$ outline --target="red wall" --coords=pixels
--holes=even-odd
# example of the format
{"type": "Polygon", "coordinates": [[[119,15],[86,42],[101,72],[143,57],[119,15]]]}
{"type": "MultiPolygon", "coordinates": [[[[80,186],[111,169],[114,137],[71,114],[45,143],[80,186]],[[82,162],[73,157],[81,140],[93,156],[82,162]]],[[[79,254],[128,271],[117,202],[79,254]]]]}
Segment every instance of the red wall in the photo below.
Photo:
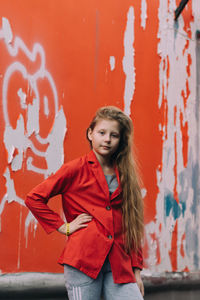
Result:
{"type": "MultiPolygon", "coordinates": [[[[134,142],[136,146],[146,194],[145,199],[145,223],[155,222],[157,215],[156,200],[159,192],[157,170],[162,168],[163,131],[159,129],[159,124],[167,124],[166,118],[167,112],[166,105],[158,106],[161,79],[159,73],[160,64],[163,58],[162,54],[158,53],[159,9],[160,1],[119,1],[113,0],[103,1],[42,0],[0,1],[1,23],[0,39],[0,90],[2,95],[0,126],[1,157],[0,172],[0,214],[1,227],[0,268],[1,272],[17,272],[32,271],[61,272],[62,268],[56,262],[62,250],[65,239],[56,232],[48,236],[33,220],[27,225],[28,210],[22,203],[28,191],[47,176],[51,169],[46,154],[52,136],[55,137],[59,131],[53,131],[56,117],[61,114],[63,118],[58,124],[63,135],[59,140],[59,150],[51,150],[53,159],[57,168],[64,161],[68,161],[81,155],[90,149],[85,137],[85,130],[98,107],[106,105],[116,105],[123,109],[126,105],[125,93],[127,78],[123,65],[126,47],[125,34],[128,24],[128,12],[133,12],[133,58],[130,62],[134,83],[130,109],[134,125],[134,142]],[[39,100],[34,109],[38,112],[39,118],[37,122],[30,117],[28,110],[35,99],[39,100]],[[12,137],[5,132],[14,129],[14,139],[21,139],[17,147],[17,141],[12,148],[12,137]],[[17,93],[21,88],[26,95],[24,107],[17,93]],[[33,47],[38,44],[42,50],[33,58],[33,47]],[[147,18],[141,15],[142,3],[147,5],[147,18]],[[24,126],[22,131],[17,131],[17,122],[21,119],[24,126]],[[110,56],[114,56],[115,60],[114,70],[111,71],[110,56]],[[48,113],[44,107],[44,95],[48,98],[48,113]],[[38,135],[45,140],[44,145],[37,140],[38,135]],[[38,172],[29,165],[31,157],[33,166],[40,169],[38,172]],[[6,78],[10,65],[13,73],[6,78]],[[16,61],[22,69],[14,69],[16,61]],[[21,40],[17,49],[16,36],[21,40]],[[31,86],[31,77],[37,87],[31,86]],[[31,148],[28,140],[36,147],[31,148]],[[12,37],[9,34],[9,21],[12,37]],[[37,155],[35,148],[42,154],[37,155]],[[7,91],[3,90],[7,83],[7,91]],[[16,156],[16,166],[13,160],[16,156]],[[6,42],[5,36],[10,37],[6,42]],[[6,121],[6,114],[10,120],[6,121]],[[142,26],[142,21],[147,23],[142,26]],[[17,52],[11,52],[16,48],[17,52]]],[[[191,2],[181,18],[186,27],[188,18],[193,21],[191,2]]],[[[51,200],[50,206],[61,213],[61,205],[59,197],[51,200]]],[[[144,247],[144,256],[148,260],[150,244],[146,239],[144,247]]],[[[157,260],[155,264],[160,265],[160,246],[157,245],[157,260]]],[[[152,232],[151,241],[159,244],[156,233],[152,232]]],[[[172,260],[177,258],[176,250],[172,255],[172,260]]],[[[166,265],[166,269],[172,268],[166,265]]],[[[38,115],[34,112],[34,117],[38,115]]]]}

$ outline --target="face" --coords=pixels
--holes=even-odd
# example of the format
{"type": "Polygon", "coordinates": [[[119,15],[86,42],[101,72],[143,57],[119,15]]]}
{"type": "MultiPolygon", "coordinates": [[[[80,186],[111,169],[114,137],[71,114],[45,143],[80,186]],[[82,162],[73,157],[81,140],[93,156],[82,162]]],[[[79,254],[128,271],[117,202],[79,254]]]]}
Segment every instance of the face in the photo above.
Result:
{"type": "Polygon", "coordinates": [[[89,129],[88,133],[88,137],[92,144],[92,148],[95,153],[96,153],[98,159],[100,157],[108,158],[114,153],[115,153],[119,145],[120,139],[120,129],[119,124],[118,122],[114,120],[100,119],[97,123],[93,130],[89,129]]]}

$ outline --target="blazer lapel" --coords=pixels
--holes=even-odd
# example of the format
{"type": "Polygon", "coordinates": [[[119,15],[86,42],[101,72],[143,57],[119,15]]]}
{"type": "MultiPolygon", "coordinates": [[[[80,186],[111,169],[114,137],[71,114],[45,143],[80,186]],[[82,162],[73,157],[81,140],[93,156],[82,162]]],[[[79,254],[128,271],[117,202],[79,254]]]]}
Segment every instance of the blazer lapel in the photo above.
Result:
{"type": "Polygon", "coordinates": [[[107,182],[101,166],[98,160],[97,160],[96,156],[92,150],[87,156],[89,164],[90,164],[91,168],[92,171],[99,185],[106,197],[106,199],[109,199],[109,191],[107,182]]]}

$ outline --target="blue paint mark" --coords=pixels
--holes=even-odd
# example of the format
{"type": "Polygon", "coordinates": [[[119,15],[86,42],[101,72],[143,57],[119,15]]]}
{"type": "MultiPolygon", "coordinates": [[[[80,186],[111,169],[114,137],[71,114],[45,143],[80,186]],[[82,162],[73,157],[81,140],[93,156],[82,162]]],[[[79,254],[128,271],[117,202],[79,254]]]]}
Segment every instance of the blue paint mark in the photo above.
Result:
{"type": "Polygon", "coordinates": [[[174,198],[172,194],[167,194],[165,197],[165,206],[166,216],[168,217],[172,211],[172,214],[175,220],[179,217],[180,217],[181,213],[181,210],[178,204],[174,198]]]}
{"type": "Polygon", "coordinates": [[[185,202],[180,201],[180,205],[182,206],[182,212],[183,218],[185,216],[186,204],[185,202]]]}
{"type": "Polygon", "coordinates": [[[183,202],[177,203],[177,202],[174,198],[172,194],[173,193],[168,193],[165,197],[164,202],[165,200],[165,209],[166,217],[168,217],[171,212],[174,219],[175,220],[179,218],[181,214],[184,216],[186,208],[186,206],[185,202],[183,202]]]}
{"type": "Polygon", "coordinates": [[[174,51],[175,49],[175,42],[179,28],[179,22],[177,21],[178,22],[174,22],[174,51]]]}

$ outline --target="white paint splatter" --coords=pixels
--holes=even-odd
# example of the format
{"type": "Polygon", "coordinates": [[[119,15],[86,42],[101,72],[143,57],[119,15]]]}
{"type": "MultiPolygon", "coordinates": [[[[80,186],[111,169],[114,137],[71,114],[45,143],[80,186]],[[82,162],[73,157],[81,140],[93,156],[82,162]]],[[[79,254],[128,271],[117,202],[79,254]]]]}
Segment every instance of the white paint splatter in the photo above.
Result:
{"type": "Polygon", "coordinates": [[[20,88],[17,93],[20,99],[20,104],[22,109],[26,109],[27,108],[26,101],[26,96],[27,98],[26,92],[25,94],[22,90],[22,88],[20,88]]]}
{"type": "MultiPolygon", "coordinates": [[[[0,39],[4,40],[7,50],[11,57],[16,57],[15,62],[10,64],[7,68],[4,75],[2,88],[3,112],[5,123],[4,142],[8,155],[8,166],[4,174],[6,181],[6,186],[7,192],[3,197],[0,203],[0,217],[2,213],[6,202],[10,203],[14,201],[24,206],[24,200],[17,196],[13,179],[9,176],[11,171],[18,171],[22,169],[22,163],[25,156],[27,156],[27,170],[31,170],[39,174],[43,174],[45,178],[58,169],[63,164],[64,158],[63,142],[66,132],[66,119],[62,107],[58,108],[58,97],[55,83],[51,75],[47,70],[45,66],[46,62],[44,49],[39,43],[35,43],[32,50],[29,50],[21,38],[17,37],[13,38],[13,35],[9,21],[5,17],[2,20],[2,27],[0,30],[0,39]],[[28,92],[19,87],[17,94],[20,99],[21,109],[27,113],[27,120],[22,113],[17,116],[17,123],[15,128],[10,122],[8,104],[8,93],[10,86],[10,82],[12,78],[16,73],[22,75],[23,79],[27,81],[28,92]],[[50,113],[54,117],[54,121],[46,137],[40,136],[40,105],[44,105],[44,113],[47,118],[50,113]],[[33,74],[29,73],[25,65],[18,60],[18,55],[19,51],[25,55],[31,62],[35,62],[40,57],[40,65],[37,71],[33,74]],[[48,106],[48,99],[45,94],[41,100],[38,82],[43,80],[47,81],[51,90],[54,104],[53,108],[48,106]],[[33,165],[33,157],[26,151],[30,147],[34,155],[45,159],[47,164],[47,168],[37,167],[33,165]],[[33,133],[38,143],[47,146],[47,151],[42,151],[29,139],[33,133]],[[29,89],[34,96],[33,102],[26,105],[27,97],[29,89]]],[[[29,212],[25,224],[25,234],[28,234],[28,228],[33,221],[33,217],[29,212]]],[[[35,221],[34,230],[36,229],[37,223],[35,221]]],[[[18,265],[21,263],[19,259],[18,265]]]]}
{"type": "Polygon", "coordinates": [[[146,0],[141,0],[141,26],[144,30],[146,27],[147,11],[147,4],[146,0]]]}
{"type": "Polygon", "coordinates": [[[4,176],[6,180],[6,184],[7,192],[4,196],[4,197],[0,204],[0,217],[2,213],[6,202],[10,203],[14,201],[20,204],[20,205],[24,205],[24,200],[17,196],[15,190],[14,181],[11,179],[10,174],[9,168],[6,168],[5,173],[4,171],[4,176]]]}
{"type": "MultiPolygon", "coordinates": [[[[12,42],[13,36],[11,27],[9,21],[5,18],[3,16],[2,21],[2,27],[3,37],[5,41],[6,44],[8,44],[12,42]]],[[[1,39],[1,34],[0,37],[1,39]]]]}
{"type": "Polygon", "coordinates": [[[44,113],[48,118],[49,114],[49,111],[48,100],[47,96],[44,96],[43,100],[44,104],[44,113]]]}
{"type": "Polygon", "coordinates": [[[34,132],[37,135],[39,132],[39,107],[37,99],[33,99],[33,100],[32,104],[28,104],[28,108],[27,115],[28,113],[27,129],[27,133],[28,137],[32,135],[34,132]]]}
{"type": "Polygon", "coordinates": [[[160,0],[159,13],[158,50],[161,60],[159,68],[160,91],[159,95],[158,104],[159,108],[164,105],[163,100],[167,101],[166,105],[167,113],[167,124],[158,127],[163,130],[162,171],[157,170],[157,183],[159,190],[156,201],[156,218],[155,222],[147,224],[146,229],[146,234],[149,245],[149,253],[148,262],[152,272],[159,272],[172,271],[174,267],[172,263],[170,255],[174,226],[178,221],[177,232],[177,257],[173,257],[177,263],[177,271],[181,271],[188,267],[191,270],[196,270],[197,266],[197,261],[193,260],[194,256],[200,262],[200,246],[198,252],[195,247],[197,242],[193,240],[199,231],[199,224],[195,223],[195,218],[199,219],[200,213],[198,207],[195,207],[195,212],[191,210],[197,200],[195,195],[194,178],[198,183],[196,187],[199,186],[199,178],[195,177],[195,166],[199,166],[199,150],[197,146],[199,138],[198,130],[199,122],[194,115],[198,105],[196,101],[196,72],[195,33],[198,28],[196,19],[190,23],[192,35],[191,39],[188,38],[184,28],[184,20],[180,15],[177,28],[174,23],[174,9],[176,5],[175,1],[160,0]],[[188,124],[188,146],[188,162],[186,167],[184,166],[183,147],[183,139],[181,126],[188,124]],[[179,197],[179,203],[177,204],[175,199],[171,199],[172,208],[166,213],[167,207],[166,196],[174,196],[175,188],[179,197]],[[189,249],[188,254],[186,251],[188,240],[184,241],[184,234],[188,235],[190,230],[186,228],[189,221],[190,227],[193,247],[189,249]],[[151,237],[152,233],[156,235],[159,245],[155,249],[151,244],[151,237]],[[155,264],[155,259],[159,246],[160,256],[159,264],[151,265],[152,260],[155,264]],[[187,95],[187,85],[189,90],[186,103],[184,105],[183,94],[187,95]],[[189,66],[188,59],[191,56],[191,63],[189,66]],[[188,68],[190,68],[190,75],[188,75],[188,68]],[[174,204],[176,208],[173,212],[174,204]],[[184,256],[180,253],[184,252],[184,256]]]}
{"type": "MultiPolygon", "coordinates": [[[[65,117],[61,118],[59,122],[60,127],[59,129],[56,123],[56,116],[63,115],[62,107],[59,111],[58,108],[58,98],[55,84],[51,75],[45,68],[45,54],[43,48],[38,43],[34,44],[33,51],[30,51],[19,37],[15,37],[12,45],[6,44],[8,51],[11,56],[17,56],[20,49],[24,52],[31,61],[35,61],[38,54],[41,58],[41,65],[37,72],[33,74],[29,74],[25,66],[17,61],[10,65],[6,70],[3,83],[3,107],[6,126],[6,133],[4,136],[4,141],[11,161],[12,158],[13,147],[17,149],[20,154],[26,151],[27,147],[30,147],[37,156],[45,157],[49,155],[37,150],[28,138],[31,134],[35,132],[35,136],[39,143],[46,144],[53,143],[54,139],[61,148],[54,149],[54,156],[59,158],[58,160],[54,160],[55,168],[58,169],[63,161],[63,150],[61,145],[64,139],[64,135],[66,132],[66,122],[65,117]],[[28,79],[28,84],[36,96],[32,104],[28,105],[27,133],[25,133],[25,127],[23,117],[21,114],[17,129],[13,129],[10,123],[7,105],[7,97],[10,79],[15,72],[21,73],[24,79],[28,79]],[[50,133],[46,138],[40,137],[39,112],[40,95],[37,84],[37,80],[46,79],[49,83],[53,93],[55,116],[55,121],[50,133]],[[20,138],[20,145],[16,146],[17,142],[20,138]],[[60,128],[62,128],[62,134],[60,134],[60,128]],[[13,137],[15,142],[13,145],[13,137]],[[58,140],[62,137],[62,141],[58,140]],[[51,137],[53,133],[54,138],[51,137]],[[12,135],[12,138],[9,136],[12,135]]],[[[8,29],[9,21],[4,21],[5,25],[0,31],[0,38],[5,38],[6,42],[8,39],[8,29]]],[[[25,93],[20,89],[17,94],[21,97],[21,102],[24,110],[26,107],[24,102],[25,100],[25,93]]],[[[46,103],[45,114],[48,115],[47,98],[45,95],[44,100],[46,103]]],[[[21,158],[20,156],[18,165],[21,166],[21,158]]],[[[47,168],[46,175],[51,172],[47,168]]],[[[52,145],[48,146],[53,149],[52,145]]]]}
{"type": "Polygon", "coordinates": [[[4,136],[4,143],[7,150],[8,156],[8,163],[11,163],[11,167],[13,171],[21,170],[23,158],[23,153],[26,147],[27,141],[26,135],[25,137],[24,134],[24,130],[25,132],[24,125],[24,120],[22,116],[23,115],[20,115],[17,121],[17,125],[15,129],[14,129],[9,125],[5,127],[4,136]],[[15,149],[17,153],[14,155],[15,149]]]}
{"type": "Polygon", "coordinates": [[[134,39],[134,8],[130,6],[127,16],[127,20],[126,29],[124,35],[124,52],[123,63],[123,69],[126,76],[125,84],[124,97],[124,112],[128,115],[130,115],[131,109],[131,101],[132,101],[135,89],[135,75],[134,58],[135,52],[133,47],[134,39]]]}
{"type": "Polygon", "coordinates": [[[60,166],[63,164],[64,160],[64,156],[63,141],[67,130],[66,127],[66,120],[63,109],[62,107],[57,114],[55,119],[54,126],[51,132],[48,136],[48,141],[49,145],[46,152],[46,159],[48,167],[48,173],[45,174],[45,176],[49,176],[51,173],[55,173],[58,169],[58,165],[60,166]],[[59,153],[56,164],[55,163],[55,153],[59,153]]]}
{"type": "Polygon", "coordinates": [[[147,190],[144,188],[141,189],[142,198],[144,198],[147,194],[147,190]]]}
{"type": "Polygon", "coordinates": [[[110,61],[110,69],[112,72],[115,68],[115,57],[114,56],[110,56],[109,63],[110,61]]]}

